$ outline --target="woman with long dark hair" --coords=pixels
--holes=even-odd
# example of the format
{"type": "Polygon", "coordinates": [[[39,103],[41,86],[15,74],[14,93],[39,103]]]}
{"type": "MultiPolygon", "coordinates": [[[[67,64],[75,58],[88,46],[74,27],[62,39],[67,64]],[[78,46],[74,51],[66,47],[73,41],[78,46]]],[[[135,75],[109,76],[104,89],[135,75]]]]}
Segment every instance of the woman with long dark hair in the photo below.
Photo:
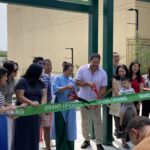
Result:
{"type": "MultiPolygon", "coordinates": [[[[76,113],[75,109],[71,109],[69,110],[58,112],[55,113],[55,121],[56,139],[56,150],[74,150],[74,141],[76,138],[76,113]]],[[[56,98],[55,102],[58,103],[66,102],[70,101],[68,97],[69,92],[71,92],[73,87],[74,88],[76,89],[76,85],[74,80],[73,80],[71,76],[73,72],[73,65],[70,63],[66,62],[64,63],[63,64],[63,74],[59,76],[57,76],[54,80],[53,87],[53,91],[56,96],[56,98]]]]}
{"type": "MultiPolygon", "coordinates": [[[[140,68],[140,63],[136,61],[135,61],[131,63],[129,67],[130,78],[131,82],[131,87],[134,89],[135,93],[138,93],[143,91],[144,84],[144,80],[141,75],[140,68]]],[[[137,110],[137,114],[139,115],[140,109],[140,102],[136,101],[138,102],[134,102],[134,104],[137,110]]]]}
{"type": "MultiPolygon", "coordinates": [[[[0,93],[0,150],[8,150],[8,142],[7,127],[7,118],[5,114],[3,114],[10,110],[14,110],[15,108],[15,106],[10,105],[5,107],[5,102],[4,95],[3,97],[1,90],[0,93]]],[[[0,87],[4,85],[5,83],[6,85],[7,79],[7,70],[4,68],[0,67],[0,87]]]]}
{"type": "MultiPolygon", "coordinates": [[[[7,106],[12,104],[12,101],[14,93],[14,88],[16,83],[16,79],[15,79],[17,75],[18,69],[18,64],[16,62],[9,60],[10,61],[5,61],[3,64],[3,66],[6,70],[7,68],[7,82],[2,86],[0,88],[1,91],[4,96],[5,101],[5,105],[7,105],[7,106]]],[[[13,139],[13,120],[11,118],[7,117],[8,131],[8,147],[10,150],[12,145],[13,139]]]]}
{"type": "MultiPolygon", "coordinates": [[[[17,104],[18,106],[22,104],[22,103],[26,103],[28,105],[35,107],[42,103],[46,103],[47,101],[47,92],[45,84],[40,80],[40,76],[41,78],[43,68],[39,65],[37,64],[34,64],[30,65],[23,77],[20,79],[16,85],[15,90],[16,95],[17,99],[17,104]]],[[[15,121],[15,125],[14,144],[14,150],[39,150],[39,140],[40,120],[40,116],[38,115],[30,115],[32,116],[28,116],[17,118],[15,121]]]]}
{"type": "MultiPolygon", "coordinates": [[[[128,69],[126,65],[119,65],[116,70],[115,76],[113,77],[112,86],[112,95],[115,96],[119,96],[119,92],[121,87],[121,80],[124,78],[129,78],[129,73],[128,69]]],[[[119,137],[119,128],[120,118],[120,114],[121,104],[119,103],[117,104],[111,104],[110,114],[114,116],[115,126],[115,135],[118,139],[119,137]]],[[[122,138],[122,146],[125,148],[129,149],[129,145],[127,143],[125,138],[122,138]]]]}
{"type": "MultiPolygon", "coordinates": [[[[148,101],[142,101],[142,116],[144,116],[149,117],[150,111],[150,100],[146,100],[148,101]]],[[[144,86],[143,90],[146,91],[150,91],[150,64],[148,68],[148,73],[142,77],[144,77],[144,86]]]]}

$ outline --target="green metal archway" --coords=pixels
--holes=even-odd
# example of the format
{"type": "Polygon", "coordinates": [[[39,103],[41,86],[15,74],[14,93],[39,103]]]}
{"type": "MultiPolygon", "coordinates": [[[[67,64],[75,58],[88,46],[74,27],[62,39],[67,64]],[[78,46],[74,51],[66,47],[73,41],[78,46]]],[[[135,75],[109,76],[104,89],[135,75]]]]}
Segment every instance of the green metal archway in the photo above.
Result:
{"type": "MultiPolygon", "coordinates": [[[[0,2],[5,3],[18,5],[22,5],[36,7],[51,9],[55,9],[69,11],[84,13],[88,14],[89,18],[89,22],[88,41],[89,45],[88,46],[88,52],[89,56],[92,53],[97,53],[98,51],[98,15],[99,11],[98,7],[99,3],[99,0],[0,0],[0,2]]],[[[114,1],[112,0],[103,0],[103,65],[108,75],[108,88],[111,88],[112,68],[112,61],[113,41],[113,13],[114,1]]],[[[112,119],[110,115],[108,113],[108,108],[104,106],[103,117],[104,122],[103,125],[104,126],[103,130],[104,144],[107,145],[111,145],[112,143],[112,119]]]]}

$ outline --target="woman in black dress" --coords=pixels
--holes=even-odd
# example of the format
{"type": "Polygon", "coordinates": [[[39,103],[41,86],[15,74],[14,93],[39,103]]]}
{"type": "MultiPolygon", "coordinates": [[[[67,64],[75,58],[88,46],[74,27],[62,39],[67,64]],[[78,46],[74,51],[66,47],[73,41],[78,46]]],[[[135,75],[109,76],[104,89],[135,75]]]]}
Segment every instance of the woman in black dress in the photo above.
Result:
{"type": "MultiPolygon", "coordinates": [[[[43,70],[41,66],[37,64],[32,64],[27,70],[24,76],[20,79],[16,85],[15,90],[16,95],[17,99],[17,105],[22,105],[20,104],[25,103],[34,107],[38,106],[41,103],[46,103],[47,101],[47,92],[45,84],[40,80],[41,75],[43,70]]],[[[38,115],[31,115],[33,116],[29,116],[21,117],[15,120],[15,125],[14,144],[14,150],[39,150],[39,140],[40,120],[40,116],[38,115]]]]}

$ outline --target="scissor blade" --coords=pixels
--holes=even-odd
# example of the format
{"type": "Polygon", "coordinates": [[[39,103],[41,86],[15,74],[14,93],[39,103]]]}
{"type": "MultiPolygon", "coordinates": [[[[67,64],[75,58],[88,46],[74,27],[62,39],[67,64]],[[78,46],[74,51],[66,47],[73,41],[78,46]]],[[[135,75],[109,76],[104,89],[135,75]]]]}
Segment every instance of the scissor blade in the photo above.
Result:
{"type": "Polygon", "coordinates": [[[82,98],[78,97],[78,100],[82,102],[90,104],[88,103],[90,102],[82,98]]]}

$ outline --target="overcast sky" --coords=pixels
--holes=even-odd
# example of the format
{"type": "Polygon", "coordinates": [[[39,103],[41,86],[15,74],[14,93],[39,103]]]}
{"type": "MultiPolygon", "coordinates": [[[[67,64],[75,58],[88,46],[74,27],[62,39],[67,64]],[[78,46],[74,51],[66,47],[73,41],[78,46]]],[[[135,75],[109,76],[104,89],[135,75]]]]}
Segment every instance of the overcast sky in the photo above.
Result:
{"type": "Polygon", "coordinates": [[[7,5],[5,4],[1,4],[0,2],[0,50],[2,50],[6,51],[7,49],[7,5]]]}

